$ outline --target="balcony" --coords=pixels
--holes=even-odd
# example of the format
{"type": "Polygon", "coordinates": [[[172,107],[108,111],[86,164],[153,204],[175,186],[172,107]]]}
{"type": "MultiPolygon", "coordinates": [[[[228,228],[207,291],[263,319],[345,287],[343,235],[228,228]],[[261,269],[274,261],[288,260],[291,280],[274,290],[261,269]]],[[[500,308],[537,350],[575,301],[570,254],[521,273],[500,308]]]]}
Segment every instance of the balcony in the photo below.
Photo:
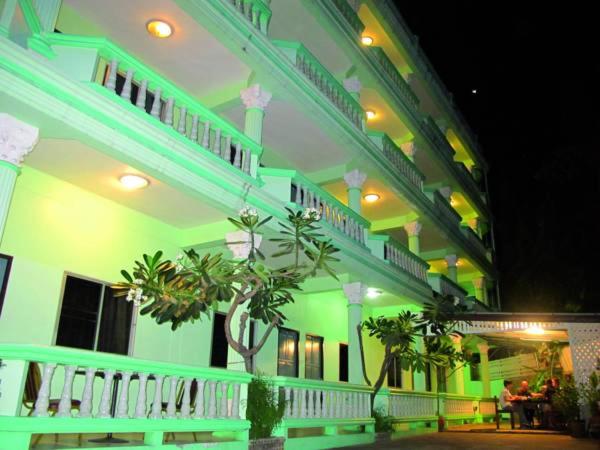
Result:
{"type": "Polygon", "coordinates": [[[357,13],[355,11],[349,4],[348,0],[333,0],[333,4],[339,12],[344,18],[355,33],[357,37],[360,36],[364,29],[365,28],[357,13]]]}
{"type": "Polygon", "coordinates": [[[212,435],[207,439],[215,445],[214,434],[230,433],[228,448],[247,449],[247,433],[249,422],[240,418],[245,415],[242,409],[251,375],[246,373],[144,360],[118,355],[59,347],[10,344],[0,344],[0,357],[3,365],[1,374],[4,388],[0,403],[0,441],[15,450],[28,449],[32,433],[144,433],[145,444],[162,444],[164,434],[170,432],[205,432],[212,435]],[[30,363],[36,363],[31,370],[40,369],[41,378],[35,392],[29,392],[34,379],[27,376],[30,363]],[[79,412],[73,413],[72,402],[76,398],[79,412]],[[31,409],[30,417],[26,417],[21,405],[31,409]],[[182,393],[181,404],[177,404],[178,392],[182,393]]]}
{"type": "Polygon", "coordinates": [[[421,127],[423,134],[427,136],[430,141],[433,142],[435,150],[439,153],[441,157],[450,162],[454,163],[454,156],[455,152],[448,141],[445,135],[441,131],[433,119],[429,115],[423,119],[421,127]]]}
{"type": "Polygon", "coordinates": [[[485,245],[478,235],[468,226],[461,225],[461,231],[472,245],[477,248],[479,252],[486,255],[486,258],[491,261],[492,255],[487,249],[485,245]]]}
{"type": "Polygon", "coordinates": [[[460,215],[456,212],[447,199],[442,196],[437,189],[433,191],[426,191],[426,194],[429,198],[434,204],[440,215],[443,219],[453,227],[458,227],[462,219],[460,215]]]}
{"type": "Polygon", "coordinates": [[[92,81],[89,86],[102,94],[145,117],[156,126],[176,137],[183,138],[208,157],[215,158],[245,174],[254,177],[260,156],[262,152],[262,147],[239,131],[233,125],[210,110],[191,96],[110,41],[104,38],[77,36],[56,33],[49,35],[46,39],[58,56],[51,62],[70,77],[83,81],[92,81]],[[73,54],[77,54],[80,59],[80,66],[73,66],[72,62],[73,54]]]}
{"type": "Polygon", "coordinates": [[[369,246],[373,254],[379,258],[385,261],[392,266],[400,270],[409,274],[422,282],[427,283],[427,271],[430,265],[420,258],[403,245],[393,240],[390,236],[383,234],[371,234],[369,237],[369,246]]]}
{"type": "Polygon", "coordinates": [[[423,183],[425,178],[413,162],[409,160],[401,149],[397,147],[394,143],[385,133],[377,132],[369,132],[368,136],[377,146],[380,149],[387,160],[413,187],[420,191],[423,191],[423,183]]]}
{"type": "Polygon", "coordinates": [[[299,71],[303,73],[312,84],[335,105],[337,109],[345,115],[355,126],[361,130],[365,131],[365,114],[360,104],[343,86],[301,43],[278,40],[273,40],[273,44],[277,46],[294,64],[299,71]]]}
{"type": "Polygon", "coordinates": [[[268,26],[272,13],[267,3],[262,0],[226,0],[247,20],[258,30],[267,35],[268,26]]]}
{"type": "Polygon", "coordinates": [[[321,212],[323,226],[346,239],[352,240],[356,244],[366,248],[366,232],[370,226],[369,222],[317,185],[313,183],[298,172],[293,170],[289,170],[265,168],[259,168],[259,175],[265,183],[265,188],[287,204],[291,204],[298,208],[315,208],[321,212]]]}
{"type": "Polygon", "coordinates": [[[427,273],[427,279],[429,284],[434,291],[444,296],[452,296],[458,298],[462,302],[464,302],[467,296],[467,292],[464,289],[444,275],[439,273],[427,273]]]}

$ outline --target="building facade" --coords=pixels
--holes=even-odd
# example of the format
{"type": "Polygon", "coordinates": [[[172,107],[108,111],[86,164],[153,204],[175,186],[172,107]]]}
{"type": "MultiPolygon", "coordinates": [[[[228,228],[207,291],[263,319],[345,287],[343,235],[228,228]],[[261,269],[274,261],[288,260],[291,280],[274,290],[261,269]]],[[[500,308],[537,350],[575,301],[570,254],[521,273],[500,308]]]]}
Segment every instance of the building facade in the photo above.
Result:
{"type": "MultiPolygon", "coordinates": [[[[339,281],[321,275],[309,281],[285,311],[288,321],[273,334],[254,362],[256,369],[274,378],[284,396],[303,400],[291,402],[281,434],[298,429],[285,448],[316,448],[370,441],[373,436],[355,326],[367,317],[392,316],[406,309],[418,311],[438,293],[457,297],[475,311],[499,309],[490,211],[485,182],[487,167],[475,138],[391,0],[133,0],[125,2],[81,0],[0,0],[0,356],[5,362],[0,403],[0,439],[25,449],[32,433],[144,432],[146,444],[159,446],[166,431],[203,431],[233,435],[221,448],[244,448],[248,433],[242,405],[248,378],[240,361],[223,340],[221,314],[173,331],[112,296],[111,287],[141,254],[161,250],[172,259],[184,249],[227,251],[226,234],[235,230],[226,219],[247,205],[265,216],[284,217],[285,209],[317,208],[322,216],[320,225],[340,250],[339,281]],[[20,396],[27,384],[28,361],[40,364],[39,389],[27,410],[20,396]],[[203,408],[179,409],[178,391],[189,401],[191,379],[203,380],[203,408]],[[77,425],[70,420],[72,399],[80,400],[77,425]],[[195,417],[203,420],[153,421],[146,417],[195,417]],[[317,435],[302,435],[302,428],[321,428],[317,435]],[[37,422],[18,421],[31,411],[37,422]],[[62,401],[51,418],[53,398],[62,401]]],[[[410,372],[393,366],[380,402],[399,421],[417,425],[437,418],[437,374],[410,372]]],[[[462,368],[443,379],[446,414],[459,420],[490,415],[489,375],[462,368]]],[[[365,336],[366,371],[375,379],[384,349],[365,336]]],[[[469,344],[487,368],[486,341],[472,338],[469,344]]],[[[264,332],[264,324],[254,323],[247,339],[264,332]]]]}

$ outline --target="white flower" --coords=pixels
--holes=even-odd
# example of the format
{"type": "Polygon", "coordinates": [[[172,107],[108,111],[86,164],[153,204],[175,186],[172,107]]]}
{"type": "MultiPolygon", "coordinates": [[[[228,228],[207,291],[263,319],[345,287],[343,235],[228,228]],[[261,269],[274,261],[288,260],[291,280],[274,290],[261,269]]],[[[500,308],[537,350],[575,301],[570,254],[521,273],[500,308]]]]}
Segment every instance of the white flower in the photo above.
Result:
{"type": "Polygon", "coordinates": [[[314,208],[306,208],[304,211],[303,218],[307,220],[319,221],[321,217],[320,211],[318,209],[314,208]]]}
{"type": "Polygon", "coordinates": [[[459,297],[456,297],[455,295],[454,300],[453,302],[454,306],[458,306],[460,302],[460,301],[459,297]]]}
{"type": "Polygon", "coordinates": [[[139,279],[136,279],[132,282],[137,285],[138,285],[138,286],[143,284],[143,280],[138,278],[139,279]]]}
{"type": "Polygon", "coordinates": [[[175,259],[177,260],[175,261],[181,261],[183,260],[185,255],[181,253],[177,255],[175,259]]]}
{"type": "Polygon", "coordinates": [[[239,212],[239,216],[242,217],[253,217],[258,216],[256,209],[251,208],[247,206],[244,206],[239,212]]]}

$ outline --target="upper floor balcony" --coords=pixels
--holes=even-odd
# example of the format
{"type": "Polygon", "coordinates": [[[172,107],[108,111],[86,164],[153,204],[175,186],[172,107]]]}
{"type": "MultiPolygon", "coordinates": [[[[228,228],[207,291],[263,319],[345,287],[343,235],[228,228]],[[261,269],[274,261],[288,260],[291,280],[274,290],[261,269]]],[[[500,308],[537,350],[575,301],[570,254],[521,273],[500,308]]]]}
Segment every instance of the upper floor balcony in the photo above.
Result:
{"type": "Polygon", "coordinates": [[[464,303],[468,293],[459,285],[444,275],[439,273],[431,272],[427,274],[427,278],[430,285],[434,291],[444,296],[452,296],[457,298],[464,303]]]}

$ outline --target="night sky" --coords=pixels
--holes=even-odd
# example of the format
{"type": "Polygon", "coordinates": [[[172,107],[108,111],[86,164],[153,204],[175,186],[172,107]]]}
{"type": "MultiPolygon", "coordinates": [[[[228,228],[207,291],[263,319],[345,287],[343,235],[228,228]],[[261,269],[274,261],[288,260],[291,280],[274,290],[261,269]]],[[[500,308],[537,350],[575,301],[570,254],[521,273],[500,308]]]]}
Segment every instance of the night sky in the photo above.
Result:
{"type": "Polygon", "coordinates": [[[496,234],[497,260],[499,266],[502,309],[508,311],[600,312],[600,210],[600,138],[600,88],[600,32],[590,3],[569,2],[554,6],[551,2],[411,1],[397,1],[397,6],[448,88],[478,136],[483,153],[490,165],[489,179],[496,234]]]}

